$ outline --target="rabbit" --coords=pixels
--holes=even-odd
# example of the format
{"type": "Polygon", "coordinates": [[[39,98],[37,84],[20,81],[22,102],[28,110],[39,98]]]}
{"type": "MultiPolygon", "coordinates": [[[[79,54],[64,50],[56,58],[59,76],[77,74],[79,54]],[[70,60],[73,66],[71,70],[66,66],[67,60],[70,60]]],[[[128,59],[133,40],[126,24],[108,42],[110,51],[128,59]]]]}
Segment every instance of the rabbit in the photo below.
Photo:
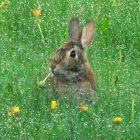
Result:
{"type": "MultiPolygon", "coordinates": [[[[87,47],[92,41],[94,36],[95,28],[95,22],[92,20],[88,22],[85,26],[82,31],[80,29],[79,20],[76,16],[75,18],[71,19],[68,29],[69,37],[69,39],[64,45],[57,49],[52,58],[50,64],[50,70],[52,74],[50,78],[52,88],[57,92],[59,93],[66,92],[70,92],[74,94],[80,99],[80,98],[92,101],[92,103],[96,103],[95,84],[96,84],[95,75],[87,59],[86,52],[87,47]]],[[[61,96],[61,94],[58,95],[61,96]]]]}

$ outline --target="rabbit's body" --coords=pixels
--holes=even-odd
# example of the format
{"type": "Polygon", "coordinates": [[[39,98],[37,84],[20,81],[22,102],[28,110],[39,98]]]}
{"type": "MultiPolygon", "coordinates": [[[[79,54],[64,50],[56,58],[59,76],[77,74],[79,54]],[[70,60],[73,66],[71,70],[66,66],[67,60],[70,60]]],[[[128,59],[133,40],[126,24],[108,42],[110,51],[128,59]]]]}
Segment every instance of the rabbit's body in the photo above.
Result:
{"type": "Polygon", "coordinates": [[[54,90],[60,92],[58,93],[65,92],[73,92],[78,96],[82,95],[82,98],[91,98],[91,100],[95,102],[96,98],[95,93],[95,76],[88,62],[86,55],[86,46],[91,43],[91,42],[93,38],[95,25],[94,21],[91,21],[87,23],[87,24],[82,31],[82,33],[79,27],[79,22],[78,18],[75,18],[70,21],[69,28],[69,41],[64,45],[57,50],[52,58],[50,66],[52,74],[51,79],[50,77],[51,83],[51,84],[54,90]]]}

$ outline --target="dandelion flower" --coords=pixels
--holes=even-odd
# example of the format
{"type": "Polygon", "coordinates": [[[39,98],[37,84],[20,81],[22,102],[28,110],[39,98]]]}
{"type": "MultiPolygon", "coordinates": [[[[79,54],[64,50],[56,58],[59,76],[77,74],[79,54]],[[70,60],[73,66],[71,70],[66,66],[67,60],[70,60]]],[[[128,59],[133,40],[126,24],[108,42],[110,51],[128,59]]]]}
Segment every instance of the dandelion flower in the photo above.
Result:
{"type": "Polygon", "coordinates": [[[118,123],[120,123],[122,120],[123,119],[119,117],[115,117],[113,120],[113,122],[118,123]]]}
{"type": "Polygon", "coordinates": [[[20,112],[19,105],[18,107],[14,107],[14,108],[8,110],[8,114],[10,115],[19,113],[20,112]]]}
{"type": "Polygon", "coordinates": [[[56,101],[51,101],[51,110],[56,110],[58,105],[56,101]]]}
{"type": "Polygon", "coordinates": [[[7,2],[3,2],[0,4],[0,8],[4,8],[5,6],[10,4],[10,2],[8,0],[7,2]]]}
{"type": "Polygon", "coordinates": [[[88,107],[83,105],[84,104],[80,104],[80,110],[84,112],[88,111],[88,107]]]}
{"type": "Polygon", "coordinates": [[[39,16],[41,14],[41,10],[39,9],[34,9],[36,10],[32,10],[32,12],[35,16],[39,16]]]}

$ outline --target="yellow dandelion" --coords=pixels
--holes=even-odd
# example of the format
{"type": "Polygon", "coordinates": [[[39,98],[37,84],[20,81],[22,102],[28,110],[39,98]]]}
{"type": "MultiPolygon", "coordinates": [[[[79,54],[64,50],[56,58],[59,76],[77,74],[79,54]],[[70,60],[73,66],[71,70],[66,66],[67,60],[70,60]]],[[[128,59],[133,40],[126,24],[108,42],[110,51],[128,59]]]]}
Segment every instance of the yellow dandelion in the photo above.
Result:
{"type": "Polygon", "coordinates": [[[8,0],[7,2],[3,2],[0,4],[0,8],[4,8],[6,6],[10,4],[10,2],[8,0]]]}
{"type": "Polygon", "coordinates": [[[41,10],[39,9],[34,9],[36,10],[32,10],[32,12],[35,16],[39,16],[41,14],[41,10]]]}
{"type": "Polygon", "coordinates": [[[56,101],[51,101],[51,110],[56,110],[58,105],[56,101]]]}
{"type": "Polygon", "coordinates": [[[88,107],[83,105],[84,104],[80,104],[80,110],[84,112],[88,111],[88,107]]]}
{"type": "Polygon", "coordinates": [[[10,115],[19,113],[20,111],[19,106],[18,106],[16,107],[15,107],[11,109],[8,110],[8,114],[10,115]]]}
{"type": "Polygon", "coordinates": [[[113,120],[113,122],[118,123],[120,123],[122,120],[123,119],[119,117],[115,117],[113,120]]]}

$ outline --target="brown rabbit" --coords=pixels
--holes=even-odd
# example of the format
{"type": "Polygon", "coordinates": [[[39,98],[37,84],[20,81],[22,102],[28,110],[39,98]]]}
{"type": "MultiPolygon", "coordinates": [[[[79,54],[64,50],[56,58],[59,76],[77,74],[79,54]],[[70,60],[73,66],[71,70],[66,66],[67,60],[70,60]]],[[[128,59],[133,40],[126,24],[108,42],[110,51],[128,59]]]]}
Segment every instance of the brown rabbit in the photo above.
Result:
{"type": "Polygon", "coordinates": [[[52,75],[50,78],[51,82],[51,86],[52,84],[54,90],[59,92],[60,93],[64,91],[71,92],[84,99],[90,99],[94,104],[96,100],[95,89],[95,76],[91,68],[86,56],[86,50],[87,46],[91,43],[94,35],[95,27],[95,22],[92,20],[88,22],[85,26],[81,32],[79,25],[79,20],[78,18],[74,18],[70,21],[68,30],[69,34],[69,41],[57,50],[52,58],[50,65],[50,69],[52,73],[52,75]]]}

